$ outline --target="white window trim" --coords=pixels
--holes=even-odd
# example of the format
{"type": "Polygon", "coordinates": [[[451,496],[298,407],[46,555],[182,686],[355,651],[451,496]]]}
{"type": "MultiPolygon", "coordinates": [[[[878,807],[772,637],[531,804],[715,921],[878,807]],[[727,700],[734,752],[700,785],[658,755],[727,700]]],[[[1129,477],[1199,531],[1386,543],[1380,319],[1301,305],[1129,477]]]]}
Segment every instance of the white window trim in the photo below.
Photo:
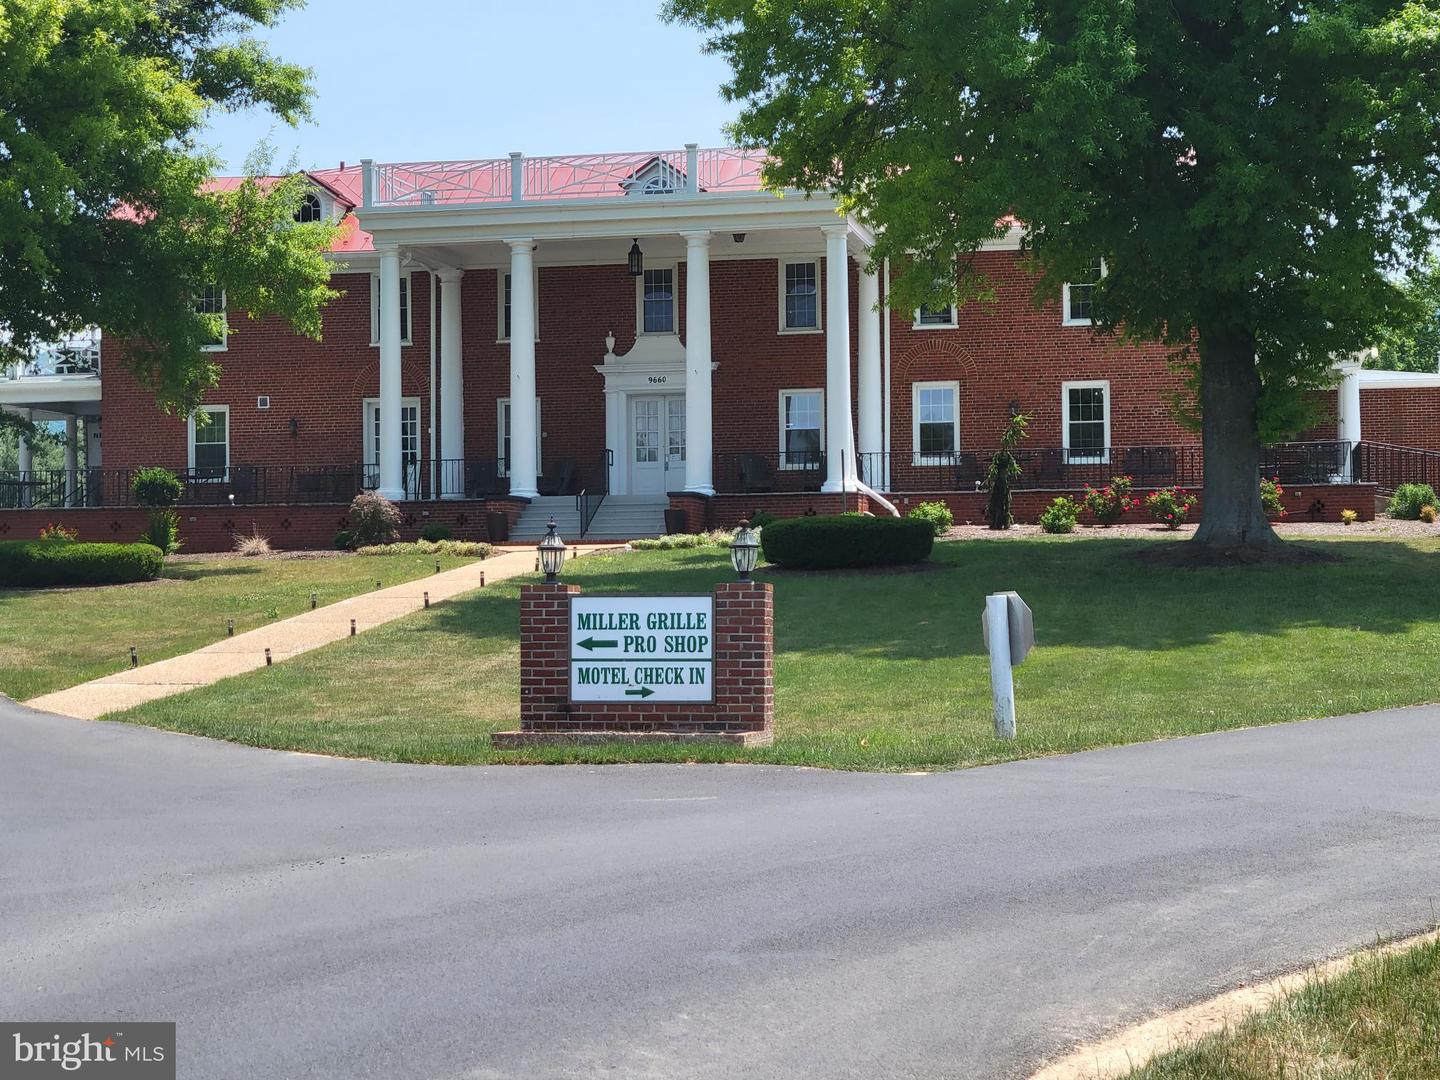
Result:
{"type": "Polygon", "coordinates": [[[681,308],[680,285],[677,262],[659,262],[652,265],[646,265],[645,270],[670,270],[672,274],[672,284],[673,322],[674,328],[670,331],[654,331],[648,332],[644,330],[644,274],[635,277],[635,297],[636,331],[637,337],[656,337],[677,336],[679,332],[681,308]]]}
{"type": "Polygon", "coordinates": [[[945,457],[932,454],[922,455],[920,448],[920,420],[919,397],[922,390],[947,389],[952,392],[954,404],[953,435],[954,454],[958,454],[961,448],[960,433],[959,382],[952,380],[918,382],[912,383],[912,456],[916,465],[942,465],[951,463],[945,457]]]}
{"type": "MultiPolygon", "coordinates": [[[[505,324],[504,315],[505,311],[504,278],[512,272],[506,267],[501,267],[497,269],[496,286],[497,343],[508,343],[510,338],[505,332],[505,324]]],[[[535,341],[540,342],[539,297],[539,265],[532,265],[532,292],[534,311],[535,341]]]]}
{"type": "MultiPolygon", "coordinates": [[[[230,440],[231,431],[230,420],[230,406],[205,404],[194,410],[225,414],[225,466],[223,475],[196,480],[192,477],[193,482],[221,482],[227,478],[231,467],[230,440]]],[[[196,469],[196,433],[195,416],[193,412],[187,420],[187,456],[188,470],[192,472],[196,469]]]]}
{"type": "MultiPolygon", "coordinates": [[[[1081,327],[1094,325],[1091,318],[1078,319],[1071,318],[1070,292],[1072,283],[1067,281],[1062,285],[1062,325],[1068,327],[1081,327]]],[[[1104,278],[1108,272],[1107,262],[1102,258],[1100,262],[1100,278],[1104,278]]],[[[1074,284],[1094,286],[1098,282],[1098,278],[1096,282],[1078,282],[1074,284]]]]}
{"type": "MultiPolygon", "coordinates": [[[[497,413],[496,438],[498,476],[507,478],[510,474],[509,461],[504,454],[505,416],[505,409],[511,398],[505,397],[497,399],[497,413]]],[[[543,432],[541,422],[541,400],[537,395],[536,402],[536,462],[537,474],[543,473],[541,452],[542,448],[543,432]]]]}
{"type": "Polygon", "coordinates": [[[823,280],[821,272],[821,261],[818,257],[789,255],[777,257],[778,333],[788,335],[818,334],[823,332],[824,313],[823,280]],[[816,293],[816,325],[812,327],[787,327],[786,322],[786,264],[800,264],[807,263],[815,267],[816,293]]]}
{"type": "Polygon", "coordinates": [[[949,321],[941,323],[921,323],[921,310],[917,307],[912,314],[912,329],[919,331],[947,330],[958,328],[958,305],[952,300],[949,306],[949,321]]]}
{"type": "MultiPolygon", "coordinates": [[[[370,293],[371,297],[370,320],[371,347],[379,347],[380,305],[380,275],[373,272],[370,276],[370,293]]],[[[415,312],[412,271],[401,271],[400,277],[405,282],[404,291],[408,310],[407,328],[410,333],[402,337],[401,346],[409,346],[413,344],[413,334],[415,319],[415,312]]]]}
{"type": "Polygon", "coordinates": [[[816,467],[802,463],[785,463],[786,448],[785,400],[788,396],[815,395],[819,396],[819,450],[824,455],[826,448],[826,426],[825,389],[818,388],[785,388],[778,391],[777,408],[779,469],[783,471],[811,469],[816,467]]]}
{"type": "Polygon", "coordinates": [[[331,216],[329,202],[323,192],[312,187],[302,197],[302,201],[311,198],[315,199],[319,215],[318,222],[324,222],[330,220],[331,216]]]}
{"type": "Polygon", "coordinates": [[[201,346],[201,352],[220,352],[228,350],[228,299],[226,291],[221,289],[221,314],[223,322],[222,337],[221,342],[214,344],[205,344],[201,346]]]}
{"type": "Polygon", "coordinates": [[[1111,445],[1111,390],[1109,380],[1080,380],[1061,383],[1061,412],[1062,446],[1066,463],[1110,464],[1109,449],[1111,445]],[[1100,454],[1077,449],[1072,457],[1070,441],[1069,394],[1071,389],[1084,389],[1101,388],[1104,392],[1104,449],[1100,454]]]}

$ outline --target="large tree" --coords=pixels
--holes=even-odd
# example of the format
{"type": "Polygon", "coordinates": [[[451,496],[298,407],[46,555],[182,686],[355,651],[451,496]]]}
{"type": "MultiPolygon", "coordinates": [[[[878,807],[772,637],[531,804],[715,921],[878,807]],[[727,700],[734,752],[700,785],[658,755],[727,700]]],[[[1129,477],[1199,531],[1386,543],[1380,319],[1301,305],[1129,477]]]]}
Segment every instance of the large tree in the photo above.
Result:
{"type": "Polygon", "coordinates": [[[133,367],[166,409],[188,411],[218,375],[201,346],[217,333],[217,315],[197,312],[197,297],[214,284],[225,290],[229,307],[282,316],[299,331],[318,336],[322,304],[332,296],[324,253],[331,240],[330,225],[293,223],[304,179],[253,179],[234,187],[211,183],[221,163],[197,144],[207,118],[217,110],[260,108],[291,124],[306,116],[312,91],[307,70],[278,61],[254,35],[303,0],[5,0],[0,5],[0,367],[34,347],[93,325],[126,342],[133,367]]]}
{"type": "Polygon", "coordinates": [[[932,291],[958,249],[961,300],[983,296],[988,286],[963,257],[1000,232],[996,223],[1011,214],[1022,223],[1039,294],[1050,297],[1102,257],[1109,271],[1093,295],[1099,330],[1172,343],[1190,370],[1205,448],[1205,503],[1196,556],[1265,558],[1279,545],[1260,508],[1259,447],[1305,423],[1304,391],[1329,383],[1332,358],[1368,346],[1374,328],[1403,300],[1394,278],[1418,263],[1437,231],[1435,176],[1440,134],[1440,6],[1435,0],[722,0],[668,0],[667,16],[699,26],[734,71],[724,93],[742,105],[734,136],[773,151],[770,182],[809,190],[832,189],[881,232],[873,255],[903,267],[894,292],[905,305],[932,291]]]}
{"type": "Polygon", "coordinates": [[[1397,312],[1394,321],[1380,327],[1376,335],[1374,357],[1366,360],[1367,366],[1383,369],[1434,373],[1440,370],[1440,265],[1433,259],[1403,281],[1402,288],[1412,310],[1397,312]]]}

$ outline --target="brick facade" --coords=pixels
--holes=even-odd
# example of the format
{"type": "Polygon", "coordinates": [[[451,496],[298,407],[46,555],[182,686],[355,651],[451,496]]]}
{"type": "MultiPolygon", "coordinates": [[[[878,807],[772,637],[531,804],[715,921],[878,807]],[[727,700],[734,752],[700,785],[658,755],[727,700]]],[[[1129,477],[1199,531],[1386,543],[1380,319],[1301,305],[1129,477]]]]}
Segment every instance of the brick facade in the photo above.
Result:
{"type": "Polygon", "coordinates": [[[522,586],[520,602],[521,636],[521,730],[497,734],[491,737],[497,748],[618,738],[727,741],[756,746],[769,745],[773,738],[773,588],[767,582],[741,581],[720,583],[714,589],[714,703],[588,703],[572,706],[569,697],[570,638],[569,601],[582,590],[560,582],[522,586]]]}

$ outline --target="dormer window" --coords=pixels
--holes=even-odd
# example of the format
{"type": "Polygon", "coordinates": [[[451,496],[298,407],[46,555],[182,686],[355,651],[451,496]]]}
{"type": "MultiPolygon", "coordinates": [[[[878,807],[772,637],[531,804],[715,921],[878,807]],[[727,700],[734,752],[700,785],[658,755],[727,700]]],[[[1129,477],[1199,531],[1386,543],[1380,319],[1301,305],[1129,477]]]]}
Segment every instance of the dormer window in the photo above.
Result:
{"type": "Polygon", "coordinates": [[[673,194],[684,189],[686,185],[686,174],[679,168],[660,158],[656,158],[622,183],[627,195],[664,195],[673,194]]]}
{"type": "Polygon", "coordinates": [[[313,192],[307,192],[302,198],[300,205],[294,214],[296,223],[309,223],[323,221],[323,208],[320,198],[313,192]]]}

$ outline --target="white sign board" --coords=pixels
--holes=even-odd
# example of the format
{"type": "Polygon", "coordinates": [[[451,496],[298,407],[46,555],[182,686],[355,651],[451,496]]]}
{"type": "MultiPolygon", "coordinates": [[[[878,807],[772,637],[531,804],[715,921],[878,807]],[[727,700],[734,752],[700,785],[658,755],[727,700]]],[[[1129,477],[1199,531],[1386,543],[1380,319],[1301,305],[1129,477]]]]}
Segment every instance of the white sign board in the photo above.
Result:
{"type": "Polygon", "coordinates": [[[714,614],[713,595],[642,596],[574,596],[570,602],[570,701],[575,702],[713,702],[714,614]]]}

